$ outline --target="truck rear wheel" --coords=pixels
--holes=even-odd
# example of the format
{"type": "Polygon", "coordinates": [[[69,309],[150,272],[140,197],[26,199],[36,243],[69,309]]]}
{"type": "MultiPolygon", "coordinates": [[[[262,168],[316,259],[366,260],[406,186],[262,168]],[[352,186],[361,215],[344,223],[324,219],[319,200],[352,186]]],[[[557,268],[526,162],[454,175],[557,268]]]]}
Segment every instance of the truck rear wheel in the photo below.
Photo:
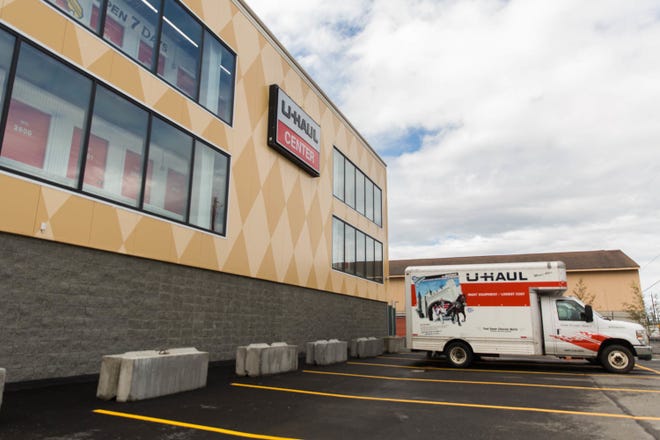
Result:
{"type": "Polygon", "coordinates": [[[632,370],[635,364],[635,360],[631,351],[623,345],[611,345],[604,348],[600,356],[601,362],[606,370],[613,373],[626,373],[632,370]]]}
{"type": "Polygon", "coordinates": [[[453,342],[447,347],[445,351],[447,358],[449,362],[453,367],[460,368],[464,368],[470,365],[473,359],[473,353],[469,345],[465,343],[461,342],[453,342]]]}

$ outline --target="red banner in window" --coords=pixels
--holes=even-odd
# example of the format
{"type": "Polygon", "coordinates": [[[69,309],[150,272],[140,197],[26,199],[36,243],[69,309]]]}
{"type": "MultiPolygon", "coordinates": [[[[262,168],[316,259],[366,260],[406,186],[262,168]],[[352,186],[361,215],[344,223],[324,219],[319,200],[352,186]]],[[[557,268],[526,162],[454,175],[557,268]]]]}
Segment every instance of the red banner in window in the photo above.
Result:
{"type": "Polygon", "coordinates": [[[18,100],[12,98],[9,109],[1,155],[10,159],[39,168],[43,168],[48,140],[51,119],[51,115],[41,111],[18,100]]]}
{"type": "Polygon", "coordinates": [[[110,17],[106,17],[106,20],[104,33],[104,37],[118,46],[121,47],[123,46],[124,31],[124,27],[118,22],[110,17]]]}

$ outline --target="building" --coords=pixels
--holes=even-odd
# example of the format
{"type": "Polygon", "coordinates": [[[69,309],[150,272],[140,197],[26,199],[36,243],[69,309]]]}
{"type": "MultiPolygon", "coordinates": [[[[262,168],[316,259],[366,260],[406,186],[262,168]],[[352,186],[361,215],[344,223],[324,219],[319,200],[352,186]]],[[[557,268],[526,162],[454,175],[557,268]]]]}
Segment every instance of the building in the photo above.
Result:
{"type": "Polygon", "coordinates": [[[241,0],[1,0],[0,5],[0,271],[2,277],[0,327],[0,364],[14,382],[98,373],[101,355],[154,348],[192,346],[210,352],[212,361],[232,360],[239,344],[282,341],[300,345],[309,340],[384,335],[387,331],[387,293],[383,279],[388,262],[386,164],[241,0]]]}
{"type": "Polygon", "coordinates": [[[388,301],[396,306],[397,320],[397,335],[405,335],[405,316],[404,279],[406,267],[413,266],[506,263],[543,261],[562,261],[566,264],[567,276],[567,295],[572,295],[581,281],[588,293],[594,296],[593,307],[603,315],[615,319],[626,319],[625,303],[633,303],[633,294],[632,285],[640,286],[639,265],[620,250],[600,250],[596,251],[502,255],[444,258],[434,258],[399,260],[391,260],[389,266],[390,273],[388,281],[388,301]]]}

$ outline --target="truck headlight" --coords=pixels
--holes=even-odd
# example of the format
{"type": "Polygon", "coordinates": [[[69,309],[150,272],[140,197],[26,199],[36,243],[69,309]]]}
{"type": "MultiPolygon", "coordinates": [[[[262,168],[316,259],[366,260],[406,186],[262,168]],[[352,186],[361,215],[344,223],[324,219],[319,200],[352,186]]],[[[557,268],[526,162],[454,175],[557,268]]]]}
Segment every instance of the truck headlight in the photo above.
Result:
{"type": "Polygon", "coordinates": [[[636,330],[636,337],[642,345],[648,345],[649,343],[649,339],[647,333],[643,330],[636,330]]]}

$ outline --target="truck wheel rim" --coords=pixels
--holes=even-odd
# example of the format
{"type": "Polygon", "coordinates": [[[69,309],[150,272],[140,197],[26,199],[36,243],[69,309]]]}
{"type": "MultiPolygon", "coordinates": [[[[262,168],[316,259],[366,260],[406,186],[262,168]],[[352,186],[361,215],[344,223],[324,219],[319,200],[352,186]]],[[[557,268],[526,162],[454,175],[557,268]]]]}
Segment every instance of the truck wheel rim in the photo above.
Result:
{"type": "Polygon", "coordinates": [[[463,363],[466,357],[465,351],[459,348],[456,348],[451,351],[450,355],[453,362],[458,363],[458,364],[463,363]]]}
{"type": "Polygon", "coordinates": [[[608,354],[608,361],[611,366],[618,369],[623,369],[627,367],[628,363],[628,357],[623,353],[619,351],[614,351],[608,354]]]}

